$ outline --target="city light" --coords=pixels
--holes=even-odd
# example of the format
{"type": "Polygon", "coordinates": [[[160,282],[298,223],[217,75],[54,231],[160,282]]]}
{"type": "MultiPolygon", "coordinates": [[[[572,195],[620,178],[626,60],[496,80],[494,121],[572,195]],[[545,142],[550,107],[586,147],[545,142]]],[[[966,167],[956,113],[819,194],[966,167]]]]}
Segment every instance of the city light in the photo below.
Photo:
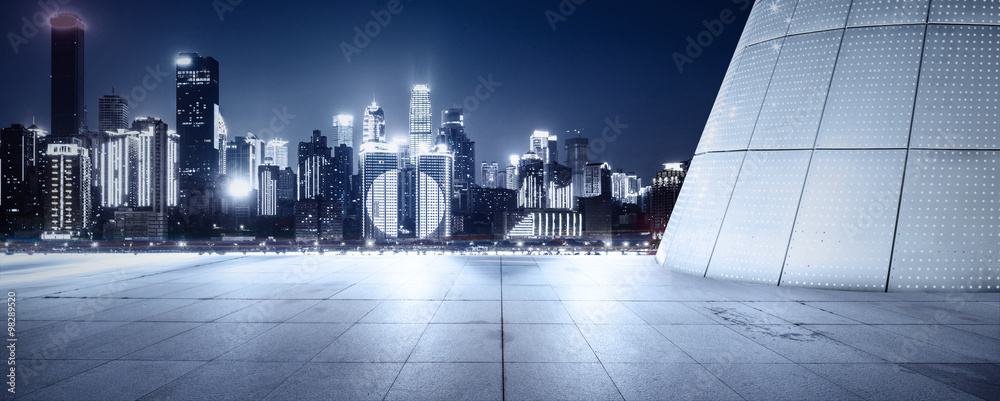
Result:
{"type": "Polygon", "coordinates": [[[191,64],[193,60],[189,57],[183,57],[177,59],[177,65],[182,66],[187,66],[191,64]]]}
{"type": "Polygon", "coordinates": [[[235,180],[230,183],[228,190],[229,195],[236,198],[240,198],[245,197],[249,194],[252,189],[249,183],[243,180],[235,180]]]}

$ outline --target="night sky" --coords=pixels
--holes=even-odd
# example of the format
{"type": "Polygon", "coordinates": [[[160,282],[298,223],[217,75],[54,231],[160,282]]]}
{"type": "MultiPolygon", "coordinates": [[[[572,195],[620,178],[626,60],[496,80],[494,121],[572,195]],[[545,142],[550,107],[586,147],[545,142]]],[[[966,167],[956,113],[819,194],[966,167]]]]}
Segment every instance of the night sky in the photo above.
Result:
{"type": "MultiPolygon", "coordinates": [[[[110,93],[112,84],[131,100],[132,118],[148,115],[161,118],[175,130],[174,60],[178,52],[193,51],[220,61],[221,109],[231,137],[249,132],[260,133],[265,141],[276,136],[291,141],[290,150],[317,128],[333,139],[332,116],[342,113],[355,115],[356,146],[361,140],[361,113],[374,96],[385,111],[389,139],[407,136],[409,91],[413,84],[426,83],[431,87],[436,127],[440,122],[440,111],[473,98],[482,79],[500,83],[496,90],[465,114],[467,133],[477,144],[477,161],[505,162],[510,154],[524,154],[530,133],[538,128],[559,135],[560,161],[566,158],[563,148],[567,130],[580,129],[592,142],[602,134],[608,119],[628,126],[596,158],[618,169],[637,172],[646,183],[664,163],[691,158],[749,12],[744,0],[636,1],[585,0],[566,16],[570,0],[442,1],[400,1],[400,12],[348,62],[340,43],[355,45],[356,30],[375,20],[370,11],[387,10],[387,1],[219,1],[47,0],[53,3],[66,2],[60,9],[78,14],[86,24],[86,102],[91,130],[97,127],[97,98],[110,93]],[[736,18],[680,73],[671,55],[686,52],[689,41],[707,30],[702,21],[716,19],[728,9],[736,18]],[[272,135],[268,130],[276,109],[293,116],[272,135]],[[157,81],[157,69],[166,75],[157,81]]],[[[4,31],[0,123],[6,127],[13,123],[30,124],[34,115],[39,126],[48,129],[50,114],[50,34],[47,25],[31,38],[22,35],[24,21],[42,10],[37,0],[9,0],[0,5],[0,27],[4,31]],[[11,33],[25,37],[15,54],[11,33]]]]}

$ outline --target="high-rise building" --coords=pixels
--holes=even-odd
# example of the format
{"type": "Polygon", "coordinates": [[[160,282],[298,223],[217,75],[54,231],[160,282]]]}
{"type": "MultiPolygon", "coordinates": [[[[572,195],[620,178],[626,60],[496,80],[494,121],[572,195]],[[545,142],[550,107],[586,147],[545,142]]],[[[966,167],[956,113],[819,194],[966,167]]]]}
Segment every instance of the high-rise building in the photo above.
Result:
{"type": "Polygon", "coordinates": [[[263,149],[263,141],[259,140],[254,134],[248,133],[246,137],[236,136],[232,141],[228,143],[226,150],[226,174],[233,182],[237,182],[248,185],[252,189],[258,189],[256,176],[258,171],[257,167],[261,164],[263,149]]]}
{"type": "Polygon", "coordinates": [[[584,169],[584,184],[583,197],[593,197],[605,194],[611,195],[611,175],[610,166],[606,163],[588,163],[584,169]]]}
{"type": "Polygon", "coordinates": [[[431,104],[430,91],[427,85],[415,85],[411,91],[409,117],[409,135],[410,155],[411,163],[415,165],[417,155],[431,151],[434,141],[434,136],[432,132],[433,124],[433,120],[431,104]]]}
{"type": "Polygon", "coordinates": [[[87,236],[91,225],[91,160],[82,140],[77,139],[70,143],[48,144],[45,156],[49,180],[46,184],[45,217],[43,239],[60,239],[83,238],[87,236]]]}
{"type": "Polygon", "coordinates": [[[454,156],[454,166],[453,179],[457,186],[466,189],[475,182],[475,142],[470,140],[465,132],[464,123],[463,109],[454,108],[443,111],[442,116],[442,125],[434,145],[445,145],[448,152],[454,156]]]}
{"type": "Polygon", "coordinates": [[[122,97],[114,94],[114,89],[112,89],[112,94],[103,96],[99,99],[98,132],[102,133],[110,131],[115,131],[119,129],[129,129],[130,125],[129,108],[128,101],[122,97]]]}
{"type": "Polygon", "coordinates": [[[41,163],[43,156],[43,143],[46,133],[33,125],[27,128],[19,124],[14,124],[8,128],[3,128],[0,132],[0,211],[2,215],[0,235],[10,235],[18,231],[33,231],[40,228],[41,196],[41,163]]]}
{"type": "Polygon", "coordinates": [[[363,143],[373,142],[386,143],[386,128],[384,111],[373,100],[372,104],[366,107],[363,119],[363,143]]]}
{"type": "Polygon", "coordinates": [[[333,122],[333,126],[336,136],[337,141],[334,146],[344,145],[347,147],[353,148],[354,127],[354,118],[350,115],[339,115],[334,117],[333,122]]]}
{"type": "Polygon", "coordinates": [[[169,130],[167,124],[161,120],[150,117],[142,117],[135,120],[132,125],[132,131],[137,133],[138,139],[138,153],[137,173],[139,193],[137,207],[151,207],[153,212],[165,217],[168,207],[176,206],[179,193],[177,172],[178,168],[176,155],[179,147],[177,134],[169,130]]]}
{"type": "Polygon", "coordinates": [[[299,199],[310,199],[320,196],[327,200],[335,198],[333,190],[334,184],[332,150],[328,145],[326,136],[323,136],[320,130],[314,130],[310,142],[300,142],[298,150],[298,170],[299,188],[298,193],[299,199]]]}
{"type": "Polygon", "coordinates": [[[519,182],[518,189],[518,206],[522,208],[531,209],[541,209],[547,206],[546,196],[545,175],[545,163],[534,153],[530,151],[520,159],[517,171],[517,178],[519,182]]]}
{"type": "Polygon", "coordinates": [[[535,154],[547,164],[558,162],[558,153],[557,136],[548,134],[550,132],[542,131],[534,131],[530,139],[530,145],[529,150],[535,154]]]}
{"type": "Polygon", "coordinates": [[[657,173],[649,190],[649,214],[650,228],[654,239],[661,238],[675,205],[686,175],[686,163],[667,163],[662,170],[657,173]]]}
{"type": "Polygon", "coordinates": [[[454,155],[443,145],[438,145],[434,151],[418,155],[417,160],[416,178],[417,184],[417,221],[416,228],[418,238],[430,238],[441,239],[450,237],[452,229],[451,191],[454,155]]]}
{"type": "Polygon", "coordinates": [[[344,236],[344,207],[339,201],[320,199],[304,199],[296,202],[294,207],[295,223],[295,238],[299,241],[342,241],[344,236]]]}
{"type": "Polygon", "coordinates": [[[333,149],[333,155],[331,167],[333,176],[331,193],[334,199],[344,204],[346,204],[350,196],[351,188],[351,181],[353,174],[353,157],[354,153],[352,148],[344,144],[341,144],[333,149]]]}
{"type": "Polygon", "coordinates": [[[390,144],[374,142],[362,144],[360,152],[360,169],[363,225],[362,226],[362,237],[368,239],[397,238],[399,233],[398,188],[399,174],[396,148],[390,144]]]}
{"type": "Polygon", "coordinates": [[[279,203],[286,202],[293,202],[298,199],[297,192],[298,184],[295,171],[290,167],[281,170],[278,178],[277,197],[279,203]]]}
{"type": "Polygon", "coordinates": [[[488,163],[484,161],[481,165],[481,186],[487,188],[499,188],[499,172],[498,163],[494,162],[488,163]]]}
{"type": "Polygon", "coordinates": [[[589,140],[586,138],[579,137],[567,139],[565,148],[566,152],[566,164],[572,170],[573,196],[578,197],[583,197],[584,183],[584,169],[589,162],[589,140]]]}
{"type": "Polygon", "coordinates": [[[278,165],[274,164],[272,159],[266,157],[264,162],[258,166],[257,172],[258,190],[258,199],[257,201],[258,215],[263,216],[274,216],[278,215],[278,200],[280,172],[281,170],[278,165]]]}
{"type": "Polygon", "coordinates": [[[139,139],[137,133],[126,129],[117,129],[113,131],[102,131],[99,138],[100,148],[99,157],[96,158],[97,186],[100,190],[100,207],[111,208],[129,206],[136,207],[138,202],[138,187],[139,139]]]}
{"type": "Polygon", "coordinates": [[[549,177],[546,181],[546,198],[547,208],[552,209],[574,209],[575,205],[573,193],[572,170],[568,167],[555,163],[551,163],[546,166],[546,173],[549,177]]]}
{"type": "Polygon", "coordinates": [[[641,181],[636,174],[631,172],[627,174],[622,172],[620,168],[619,171],[612,174],[611,178],[612,192],[612,196],[616,202],[623,204],[638,204],[638,197],[641,186],[641,181]]]}
{"type": "Polygon", "coordinates": [[[288,148],[287,146],[288,142],[280,139],[274,139],[266,142],[264,156],[266,158],[271,158],[274,164],[278,166],[282,170],[289,167],[288,160],[288,148]]]}
{"type": "Polygon", "coordinates": [[[226,164],[224,160],[226,142],[224,129],[225,125],[219,112],[220,87],[219,82],[219,63],[211,57],[202,57],[195,53],[180,53],[176,60],[176,91],[177,129],[180,139],[180,175],[182,189],[196,189],[216,180],[218,176],[225,173],[226,164]]]}
{"type": "Polygon", "coordinates": [[[511,156],[510,158],[509,165],[505,169],[505,183],[504,187],[511,190],[518,190],[520,186],[520,181],[518,178],[518,166],[520,162],[520,158],[517,156],[511,156]]]}
{"type": "Polygon", "coordinates": [[[78,16],[64,13],[50,18],[51,36],[51,136],[56,137],[78,136],[85,133],[86,122],[84,86],[84,74],[85,26],[78,16]]]}

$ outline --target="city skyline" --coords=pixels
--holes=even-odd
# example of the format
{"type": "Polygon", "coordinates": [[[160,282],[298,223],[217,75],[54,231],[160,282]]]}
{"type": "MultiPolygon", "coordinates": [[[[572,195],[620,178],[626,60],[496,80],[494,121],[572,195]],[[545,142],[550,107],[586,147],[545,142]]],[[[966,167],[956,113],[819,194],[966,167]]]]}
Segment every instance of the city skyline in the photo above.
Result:
{"type": "MultiPolygon", "coordinates": [[[[279,138],[293,143],[308,138],[314,128],[329,133],[333,116],[349,114],[355,118],[355,143],[361,143],[361,125],[364,109],[374,96],[386,113],[388,141],[408,135],[408,90],[415,84],[427,83],[432,92],[432,127],[440,126],[437,113],[457,105],[466,109],[469,136],[482,144],[476,162],[502,162],[512,154],[521,154],[521,133],[544,129],[568,139],[567,131],[584,127],[583,136],[598,139],[610,120],[628,126],[602,154],[611,165],[650,176],[662,162],[685,160],[692,152],[701,128],[697,123],[680,130],[671,126],[682,123],[671,105],[659,101],[637,105],[621,96],[603,96],[610,86],[633,78],[602,73],[595,67],[566,77],[563,60],[516,57],[501,61],[488,49],[464,52],[467,56],[442,55],[449,49],[478,48],[465,40],[430,49],[426,47],[442,41],[425,36],[462,37],[447,29],[421,35],[407,35],[418,21],[432,17],[437,6],[402,3],[402,10],[349,64],[337,46],[342,42],[353,42],[353,26],[364,27],[386,4],[376,2],[346,7],[339,14],[357,19],[344,21],[342,27],[316,36],[331,52],[298,52],[302,45],[288,46],[288,56],[306,63],[281,63],[282,67],[272,67],[267,54],[274,41],[253,35],[245,40],[261,49],[252,63],[234,49],[246,46],[220,47],[233,32],[246,30],[245,24],[262,17],[267,11],[241,4],[219,17],[213,8],[182,2],[164,12],[171,16],[183,12],[208,33],[218,30],[218,41],[194,37],[180,26],[162,26],[162,35],[135,33],[130,24],[117,24],[107,20],[136,6],[110,2],[108,7],[68,3],[59,10],[77,13],[88,26],[88,71],[85,102],[89,116],[88,126],[96,127],[97,99],[111,92],[112,83],[130,102],[131,115],[159,117],[173,129],[178,127],[172,111],[173,62],[179,52],[197,52],[220,61],[221,110],[232,136],[252,132],[265,141],[279,138]],[[664,155],[651,154],[629,158],[628,149],[658,136],[678,140],[664,155]],[[551,64],[553,70],[524,76],[524,65],[551,64]],[[143,46],[128,46],[131,34],[150,38],[143,46]],[[553,91],[555,83],[537,86],[537,80],[560,81],[561,90],[553,91]],[[107,55],[105,48],[129,49],[107,55]],[[302,86],[303,79],[315,82],[315,88],[302,86]],[[586,96],[608,101],[582,101],[586,96]],[[661,120],[659,124],[647,123],[645,119],[661,120]]],[[[553,37],[552,51],[593,39],[594,34],[573,38],[583,28],[595,25],[603,4],[584,4],[552,31],[545,11],[558,9],[559,3],[530,5],[517,3],[496,9],[520,21],[535,21],[524,29],[553,37]]],[[[29,86],[48,87],[47,76],[38,68],[48,64],[47,29],[42,29],[25,43],[6,49],[14,55],[3,69],[25,79],[8,90],[30,94],[29,86]]],[[[47,105],[32,96],[14,106],[6,100],[0,118],[27,125],[33,115],[43,129],[47,127],[47,105]]],[[[661,43],[655,66],[663,71],[646,75],[655,80],[678,77],[669,53],[683,50],[685,42],[661,43]]],[[[713,87],[725,71],[706,59],[697,65],[713,72],[691,69],[685,74],[704,74],[713,87]]],[[[721,7],[741,12],[737,3],[721,2],[713,6],[698,6],[709,19],[721,7]]],[[[19,5],[5,15],[31,16],[40,10],[37,4],[19,5]]],[[[481,13],[464,6],[448,12],[453,17],[481,19],[481,13]]],[[[705,93],[699,112],[707,117],[713,98],[705,93]]],[[[474,33],[478,37],[495,36],[497,26],[488,26],[474,33]]],[[[297,27],[283,41],[305,38],[297,27]]],[[[737,40],[738,32],[730,32],[717,40],[737,40]]],[[[688,35],[705,28],[694,25],[688,35]]]]}

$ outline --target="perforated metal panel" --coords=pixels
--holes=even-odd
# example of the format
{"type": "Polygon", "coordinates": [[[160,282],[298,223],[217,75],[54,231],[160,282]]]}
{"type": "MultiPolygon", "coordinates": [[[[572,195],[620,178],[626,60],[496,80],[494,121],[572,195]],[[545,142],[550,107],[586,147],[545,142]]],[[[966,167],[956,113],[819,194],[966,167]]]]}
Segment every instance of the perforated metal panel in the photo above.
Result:
{"type": "Polygon", "coordinates": [[[799,0],[796,10],[789,29],[789,34],[794,34],[841,28],[845,27],[848,16],[848,12],[851,5],[851,0],[799,0]]]}
{"type": "Polygon", "coordinates": [[[905,24],[923,23],[927,20],[929,0],[854,0],[848,22],[849,27],[880,25],[905,24]]]}
{"type": "Polygon", "coordinates": [[[704,274],[710,258],[742,162],[746,152],[728,152],[724,153],[711,153],[695,157],[678,200],[683,203],[683,213],[673,234],[670,247],[663,266],[700,275],[704,274]]]}
{"type": "Polygon", "coordinates": [[[929,26],[911,143],[911,147],[922,148],[981,149],[1000,149],[1000,27],[958,26],[929,26]]]}
{"type": "Polygon", "coordinates": [[[743,34],[739,43],[740,48],[781,37],[786,35],[798,0],[760,0],[754,6],[743,34]]]}
{"type": "Polygon", "coordinates": [[[1000,151],[911,150],[907,166],[889,285],[892,291],[996,291],[1000,284],[1000,184],[1000,151]]]}
{"type": "Polygon", "coordinates": [[[786,39],[765,99],[750,145],[750,149],[777,149],[812,148],[816,137],[821,114],[826,98],[843,31],[838,30],[794,36],[786,39]]]}
{"type": "Polygon", "coordinates": [[[735,76],[731,81],[724,84],[715,104],[696,153],[726,150],[746,149],[760,110],[761,105],[777,61],[783,39],[753,45],[746,49],[735,76]]]}
{"type": "Polygon", "coordinates": [[[983,24],[1000,25],[1000,1],[994,0],[933,0],[930,14],[930,23],[983,24]]]}
{"type": "Polygon", "coordinates": [[[892,238],[895,226],[906,154],[906,150],[846,150],[842,151],[820,150],[814,154],[788,250],[780,285],[876,291],[884,291],[892,248],[892,238]]]}
{"type": "Polygon", "coordinates": [[[821,125],[817,148],[906,148],[911,125],[925,27],[909,25],[850,29],[846,32],[821,125]]]}
{"type": "Polygon", "coordinates": [[[778,151],[749,152],[744,163],[709,266],[707,276],[743,281],[777,284],[808,166],[811,151],[806,150],[778,151]]]}

